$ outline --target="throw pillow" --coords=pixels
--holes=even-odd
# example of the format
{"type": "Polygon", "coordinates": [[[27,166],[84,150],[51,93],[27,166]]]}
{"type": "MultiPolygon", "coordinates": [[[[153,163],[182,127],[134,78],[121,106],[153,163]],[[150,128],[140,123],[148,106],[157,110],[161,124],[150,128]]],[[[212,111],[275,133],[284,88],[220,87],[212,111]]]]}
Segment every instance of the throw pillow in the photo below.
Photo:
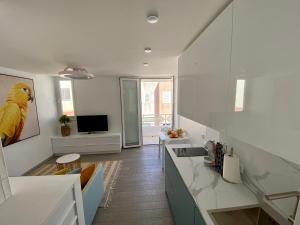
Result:
{"type": "Polygon", "coordinates": [[[82,190],[86,184],[87,184],[95,169],[95,164],[92,164],[90,165],[86,168],[81,171],[80,175],[81,185],[82,190]]]}
{"type": "Polygon", "coordinates": [[[68,174],[80,174],[82,169],[81,168],[77,168],[75,169],[74,169],[67,173],[68,174]]]}
{"type": "Polygon", "coordinates": [[[69,168],[66,168],[62,169],[54,173],[53,175],[64,175],[70,171],[70,169],[69,168]]]}

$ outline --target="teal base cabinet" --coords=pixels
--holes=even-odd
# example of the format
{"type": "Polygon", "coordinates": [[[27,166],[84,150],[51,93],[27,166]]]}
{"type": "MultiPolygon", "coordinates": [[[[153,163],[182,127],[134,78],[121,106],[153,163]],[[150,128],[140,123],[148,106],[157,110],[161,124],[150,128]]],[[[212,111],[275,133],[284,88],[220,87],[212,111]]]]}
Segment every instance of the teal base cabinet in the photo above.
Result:
{"type": "Polygon", "coordinates": [[[200,213],[198,208],[196,206],[194,210],[195,214],[195,225],[206,225],[200,213]]]}
{"type": "Polygon", "coordinates": [[[168,199],[172,214],[176,225],[205,225],[204,220],[203,220],[199,211],[195,204],[193,199],[184,183],[167,150],[166,152],[165,157],[165,189],[168,199]]]}

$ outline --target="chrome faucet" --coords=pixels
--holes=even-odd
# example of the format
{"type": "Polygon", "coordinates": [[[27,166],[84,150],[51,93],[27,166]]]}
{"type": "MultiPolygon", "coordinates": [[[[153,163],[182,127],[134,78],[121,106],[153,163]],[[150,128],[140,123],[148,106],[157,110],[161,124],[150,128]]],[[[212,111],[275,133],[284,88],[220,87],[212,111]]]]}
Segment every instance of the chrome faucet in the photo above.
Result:
{"type": "Polygon", "coordinates": [[[296,191],[290,191],[292,192],[277,193],[275,194],[265,195],[266,199],[270,201],[274,200],[290,198],[296,197],[297,199],[296,206],[293,215],[289,216],[288,220],[293,223],[294,223],[298,207],[300,198],[300,192],[296,191]]]}

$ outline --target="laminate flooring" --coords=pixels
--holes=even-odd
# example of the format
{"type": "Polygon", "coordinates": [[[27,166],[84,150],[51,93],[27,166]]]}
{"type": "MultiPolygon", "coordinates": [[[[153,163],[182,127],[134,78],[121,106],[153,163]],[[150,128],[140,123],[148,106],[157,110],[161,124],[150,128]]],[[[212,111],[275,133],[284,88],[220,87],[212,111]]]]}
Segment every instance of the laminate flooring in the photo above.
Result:
{"type": "Polygon", "coordinates": [[[89,160],[90,156],[98,160],[123,160],[123,164],[119,176],[110,206],[109,208],[99,208],[93,221],[93,225],[174,225],[165,193],[164,186],[164,174],[161,168],[161,159],[158,158],[158,145],[149,145],[144,147],[124,150],[119,154],[93,155],[82,156],[82,161],[89,160]]]}

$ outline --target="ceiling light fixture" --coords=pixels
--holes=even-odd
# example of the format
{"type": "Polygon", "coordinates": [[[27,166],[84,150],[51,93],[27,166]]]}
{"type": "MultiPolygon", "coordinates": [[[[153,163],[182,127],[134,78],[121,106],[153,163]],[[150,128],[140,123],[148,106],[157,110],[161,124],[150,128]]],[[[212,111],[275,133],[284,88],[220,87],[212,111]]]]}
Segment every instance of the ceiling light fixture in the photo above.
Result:
{"type": "Polygon", "coordinates": [[[151,53],[152,51],[152,49],[150,48],[145,48],[144,51],[146,53],[151,53]]]}
{"type": "Polygon", "coordinates": [[[147,22],[151,24],[153,24],[157,23],[159,19],[158,16],[154,15],[149,15],[147,18],[147,22]]]}
{"type": "Polygon", "coordinates": [[[143,64],[145,67],[149,66],[149,63],[145,63],[147,62],[143,63],[143,64]]]}
{"type": "Polygon", "coordinates": [[[77,67],[66,67],[64,70],[59,72],[58,75],[62,77],[75,79],[79,79],[83,80],[87,79],[91,79],[95,77],[93,74],[89,73],[86,69],[77,67]]]}

